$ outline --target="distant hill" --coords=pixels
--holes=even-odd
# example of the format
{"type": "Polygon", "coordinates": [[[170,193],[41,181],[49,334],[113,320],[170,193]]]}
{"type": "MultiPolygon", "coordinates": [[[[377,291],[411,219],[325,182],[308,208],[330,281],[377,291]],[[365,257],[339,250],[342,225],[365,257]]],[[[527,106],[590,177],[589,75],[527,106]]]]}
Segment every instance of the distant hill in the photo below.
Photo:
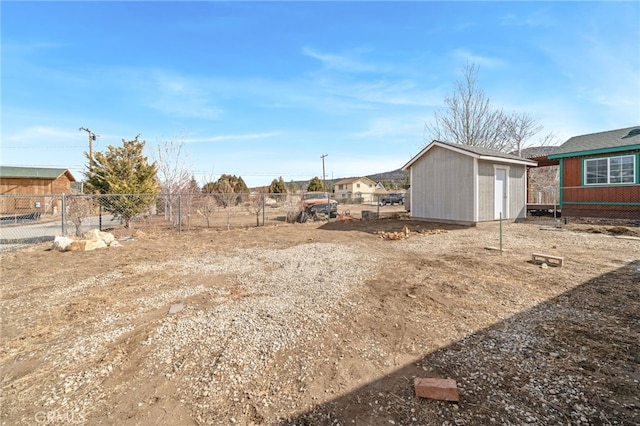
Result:
{"type": "MultiPolygon", "coordinates": [[[[398,188],[401,188],[408,184],[409,180],[409,172],[398,169],[397,168],[396,170],[378,173],[365,176],[376,182],[381,182],[389,187],[389,184],[393,185],[398,188]]],[[[340,180],[349,178],[360,177],[358,176],[348,176],[344,177],[336,178],[326,180],[327,187],[332,188],[334,184],[340,180]]],[[[299,189],[305,189],[309,182],[309,180],[302,181],[293,181],[299,189]]],[[[291,182],[284,182],[289,186],[291,182]]]]}
{"type": "Polygon", "coordinates": [[[369,178],[377,182],[384,182],[386,181],[393,182],[401,186],[409,183],[409,172],[401,169],[396,169],[396,170],[385,172],[379,173],[372,175],[366,176],[369,178]]]}

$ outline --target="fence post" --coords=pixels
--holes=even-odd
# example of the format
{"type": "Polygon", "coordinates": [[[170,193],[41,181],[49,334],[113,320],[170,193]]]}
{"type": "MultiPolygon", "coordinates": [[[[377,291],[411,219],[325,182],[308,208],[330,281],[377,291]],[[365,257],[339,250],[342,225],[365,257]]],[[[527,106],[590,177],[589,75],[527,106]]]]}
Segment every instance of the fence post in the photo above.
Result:
{"type": "Polygon", "coordinates": [[[500,236],[500,254],[502,257],[503,253],[503,236],[502,217],[502,212],[500,212],[499,220],[500,222],[499,230],[500,236]]]}
{"type": "Polygon", "coordinates": [[[265,207],[266,205],[265,194],[262,194],[262,204],[263,222],[262,226],[265,226],[265,220],[266,216],[265,207]]]}
{"type": "Polygon", "coordinates": [[[182,198],[182,194],[178,194],[178,230],[179,234],[181,234],[182,228],[182,202],[181,204],[182,198]]]}
{"type": "Polygon", "coordinates": [[[102,200],[100,196],[98,196],[99,212],[99,231],[103,232],[102,231],[102,200]]]}
{"type": "Polygon", "coordinates": [[[61,210],[62,230],[62,235],[65,236],[67,235],[66,216],[66,194],[63,193],[61,199],[61,210]]]}

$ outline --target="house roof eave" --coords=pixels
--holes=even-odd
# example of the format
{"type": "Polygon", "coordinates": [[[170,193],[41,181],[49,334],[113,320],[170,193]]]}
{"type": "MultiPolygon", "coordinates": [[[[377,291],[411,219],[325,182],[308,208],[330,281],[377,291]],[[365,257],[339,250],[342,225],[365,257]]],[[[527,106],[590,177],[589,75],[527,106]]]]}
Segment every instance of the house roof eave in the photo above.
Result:
{"type": "Polygon", "coordinates": [[[602,154],[623,152],[626,151],[640,150],[640,144],[636,144],[632,145],[623,146],[615,147],[611,147],[579,151],[563,153],[556,154],[552,154],[548,155],[548,159],[558,159],[572,157],[584,156],[602,154]]]}

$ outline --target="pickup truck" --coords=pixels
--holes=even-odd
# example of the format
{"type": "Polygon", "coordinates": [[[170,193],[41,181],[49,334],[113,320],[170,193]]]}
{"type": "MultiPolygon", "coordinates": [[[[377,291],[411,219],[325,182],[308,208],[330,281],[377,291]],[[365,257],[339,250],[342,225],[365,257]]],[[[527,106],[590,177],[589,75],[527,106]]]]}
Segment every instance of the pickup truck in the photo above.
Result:
{"type": "Polygon", "coordinates": [[[300,211],[305,211],[312,205],[325,203],[334,204],[337,206],[338,202],[335,200],[330,198],[329,194],[325,192],[304,192],[301,197],[300,211]]]}
{"type": "Polygon", "coordinates": [[[380,197],[379,202],[380,205],[388,205],[386,204],[392,205],[397,204],[401,205],[404,204],[404,200],[405,194],[403,193],[393,193],[385,195],[384,195],[380,197]]]}
{"type": "Polygon", "coordinates": [[[316,220],[322,218],[333,218],[337,217],[337,208],[338,202],[335,200],[330,198],[327,192],[306,192],[301,196],[300,211],[300,221],[306,221],[307,216],[316,220]]]}

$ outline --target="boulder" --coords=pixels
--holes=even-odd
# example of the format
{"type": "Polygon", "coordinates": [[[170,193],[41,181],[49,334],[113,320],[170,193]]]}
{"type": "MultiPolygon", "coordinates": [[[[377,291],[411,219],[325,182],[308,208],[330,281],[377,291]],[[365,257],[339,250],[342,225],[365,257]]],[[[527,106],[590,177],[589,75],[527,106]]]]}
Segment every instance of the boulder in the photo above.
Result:
{"type": "Polygon", "coordinates": [[[106,243],[102,240],[79,240],[73,242],[68,246],[66,251],[92,251],[96,249],[103,248],[107,247],[106,243]]]}
{"type": "Polygon", "coordinates": [[[68,246],[74,242],[74,240],[68,237],[64,236],[56,236],[53,243],[52,248],[53,250],[62,251],[60,252],[66,251],[68,246]]]}
{"type": "Polygon", "coordinates": [[[115,238],[113,234],[107,232],[103,232],[97,229],[93,229],[88,231],[84,235],[84,239],[89,240],[101,240],[105,242],[105,246],[110,244],[115,238]]]}

